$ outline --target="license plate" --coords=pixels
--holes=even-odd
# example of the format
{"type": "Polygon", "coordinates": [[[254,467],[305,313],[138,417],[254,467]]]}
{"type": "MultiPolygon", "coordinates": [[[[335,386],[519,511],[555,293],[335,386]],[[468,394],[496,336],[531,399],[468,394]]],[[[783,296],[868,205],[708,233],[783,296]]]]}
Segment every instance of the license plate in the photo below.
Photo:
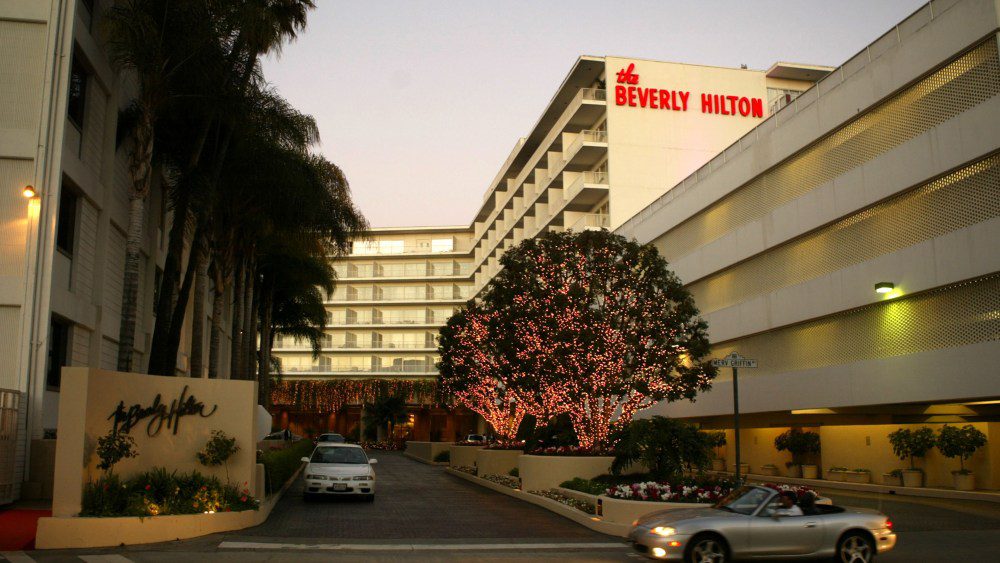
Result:
{"type": "Polygon", "coordinates": [[[341,484],[337,483],[339,484],[333,484],[333,490],[336,491],[344,491],[348,488],[346,484],[341,484]]]}

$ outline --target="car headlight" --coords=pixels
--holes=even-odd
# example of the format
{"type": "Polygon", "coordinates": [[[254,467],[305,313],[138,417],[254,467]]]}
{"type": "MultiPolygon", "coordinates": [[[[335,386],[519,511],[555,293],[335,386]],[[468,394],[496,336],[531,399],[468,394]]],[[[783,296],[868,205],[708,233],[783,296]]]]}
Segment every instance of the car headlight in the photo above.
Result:
{"type": "Polygon", "coordinates": [[[650,533],[664,537],[674,535],[677,531],[672,527],[658,526],[651,529],[650,533]]]}
{"type": "Polygon", "coordinates": [[[305,477],[309,480],[327,480],[327,477],[323,475],[308,475],[305,477]]]}
{"type": "Polygon", "coordinates": [[[363,476],[355,476],[354,475],[353,480],[358,481],[362,481],[369,480],[370,476],[365,475],[363,476]]]}

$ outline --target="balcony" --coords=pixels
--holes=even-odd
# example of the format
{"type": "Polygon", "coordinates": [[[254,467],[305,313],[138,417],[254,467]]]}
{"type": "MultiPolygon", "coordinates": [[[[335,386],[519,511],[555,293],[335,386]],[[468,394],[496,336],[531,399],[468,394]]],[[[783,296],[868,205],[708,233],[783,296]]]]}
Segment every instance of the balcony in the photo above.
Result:
{"type": "Polygon", "coordinates": [[[564,171],[584,171],[594,167],[607,153],[608,145],[607,131],[601,130],[582,130],[562,154],[565,162],[564,171]]]}
{"type": "Polygon", "coordinates": [[[585,214],[565,229],[578,232],[586,230],[600,230],[609,228],[609,219],[608,215],[600,213],[585,214]]]}
{"type": "Polygon", "coordinates": [[[420,278],[433,278],[466,277],[471,273],[471,264],[455,262],[451,264],[396,264],[384,265],[378,264],[348,265],[339,265],[334,268],[339,279],[343,280],[354,279],[376,279],[397,278],[401,279],[420,278]]]}
{"type": "Polygon", "coordinates": [[[418,364],[420,365],[399,365],[366,367],[350,366],[338,366],[334,365],[328,366],[319,365],[307,366],[291,366],[282,368],[282,372],[286,374],[295,373],[324,374],[363,375],[390,375],[397,374],[420,375],[435,375],[439,372],[434,365],[418,364]]]}
{"type": "Polygon", "coordinates": [[[445,302],[443,301],[458,302],[468,300],[470,293],[469,288],[465,286],[455,286],[448,288],[433,287],[405,288],[352,288],[345,293],[335,294],[325,303],[334,304],[383,303],[445,302]]]}
{"type": "Polygon", "coordinates": [[[584,171],[577,176],[564,191],[564,199],[569,204],[568,208],[574,210],[581,207],[589,209],[607,197],[609,186],[608,174],[604,171],[584,171]]]}

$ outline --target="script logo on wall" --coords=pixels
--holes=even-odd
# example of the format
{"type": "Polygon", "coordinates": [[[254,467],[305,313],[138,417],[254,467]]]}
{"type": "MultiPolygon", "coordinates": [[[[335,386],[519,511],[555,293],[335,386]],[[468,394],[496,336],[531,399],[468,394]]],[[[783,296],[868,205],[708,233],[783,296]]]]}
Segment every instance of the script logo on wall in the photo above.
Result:
{"type": "Polygon", "coordinates": [[[158,435],[164,426],[169,429],[176,435],[178,430],[180,419],[185,416],[196,415],[205,418],[212,416],[217,411],[218,405],[213,405],[211,409],[206,412],[206,406],[192,395],[187,395],[189,386],[185,385],[178,398],[171,401],[169,405],[163,403],[161,394],[157,394],[151,405],[144,407],[140,404],[135,404],[126,408],[124,402],[120,401],[115,410],[107,419],[113,421],[113,431],[127,433],[144,419],[149,418],[146,428],[147,434],[152,437],[158,435]]]}
{"type": "MultiPolygon", "coordinates": [[[[615,105],[687,112],[691,94],[690,90],[680,90],[642,87],[638,86],[640,77],[635,71],[635,63],[630,63],[628,67],[617,72],[617,84],[615,88],[615,105]]],[[[761,98],[723,94],[701,93],[701,112],[707,114],[763,118],[763,102],[761,98]]]]}

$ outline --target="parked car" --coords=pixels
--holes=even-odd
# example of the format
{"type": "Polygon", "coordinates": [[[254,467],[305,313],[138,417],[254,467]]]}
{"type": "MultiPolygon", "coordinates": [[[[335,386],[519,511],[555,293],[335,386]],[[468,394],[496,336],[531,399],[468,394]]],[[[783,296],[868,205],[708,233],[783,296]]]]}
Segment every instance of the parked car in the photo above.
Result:
{"type": "Polygon", "coordinates": [[[302,439],[302,437],[291,432],[286,429],[269,434],[262,439],[265,440],[276,440],[293,441],[297,441],[302,439]]]}
{"type": "Polygon", "coordinates": [[[842,563],[869,563],[880,553],[892,550],[897,540],[887,515],[874,510],[817,504],[800,505],[804,515],[790,516],[780,515],[779,491],[763,486],[746,486],[736,490],[712,507],[660,511],[643,516],[634,522],[628,539],[638,551],[654,559],[694,562],[724,562],[736,559],[774,557],[793,559],[831,558],[842,563]]]}
{"type": "Polygon", "coordinates": [[[377,459],[369,459],[361,446],[355,444],[337,443],[319,443],[310,456],[301,458],[307,465],[304,471],[305,481],[304,499],[309,500],[322,495],[344,495],[361,496],[369,501],[374,500],[375,490],[375,472],[371,466],[377,463],[377,459]]]}
{"type": "Polygon", "coordinates": [[[486,437],[482,435],[478,434],[469,434],[466,438],[466,442],[473,442],[486,443],[486,437]]]}
{"type": "Polygon", "coordinates": [[[336,433],[324,433],[317,437],[313,442],[317,444],[322,443],[346,443],[346,439],[343,435],[336,433]]]}

